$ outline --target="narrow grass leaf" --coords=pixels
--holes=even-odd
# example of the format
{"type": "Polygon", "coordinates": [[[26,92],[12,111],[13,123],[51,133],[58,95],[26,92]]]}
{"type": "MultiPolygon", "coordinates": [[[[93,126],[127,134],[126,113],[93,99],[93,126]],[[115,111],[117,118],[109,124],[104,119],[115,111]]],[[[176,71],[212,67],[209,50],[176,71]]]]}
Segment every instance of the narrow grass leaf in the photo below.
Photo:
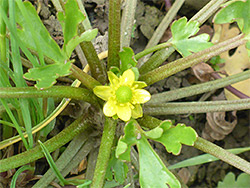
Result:
{"type": "Polygon", "coordinates": [[[10,188],[16,188],[16,182],[18,177],[22,172],[27,170],[34,171],[35,170],[34,167],[29,166],[25,165],[27,166],[22,166],[22,167],[18,169],[12,178],[10,188]]]}
{"type": "MultiPolygon", "coordinates": [[[[211,162],[219,160],[219,159],[209,154],[204,154],[199,156],[198,156],[184,160],[173,165],[168,166],[168,169],[172,169],[181,168],[189,166],[200,165],[202,164],[211,162]]],[[[239,154],[243,152],[249,151],[250,149],[250,147],[247,147],[243,148],[230,149],[226,150],[234,154],[239,154]]]]}

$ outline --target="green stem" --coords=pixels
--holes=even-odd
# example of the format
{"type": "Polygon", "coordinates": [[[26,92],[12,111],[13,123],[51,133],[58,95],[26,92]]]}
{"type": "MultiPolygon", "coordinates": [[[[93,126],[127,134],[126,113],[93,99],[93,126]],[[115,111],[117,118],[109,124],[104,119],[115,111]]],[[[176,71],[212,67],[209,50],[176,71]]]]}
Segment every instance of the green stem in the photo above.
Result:
{"type": "Polygon", "coordinates": [[[170,103],[154,105],[145,105],[144,108],[144,113],[148,115],[157,115],[178,114],[198,113],[215,112],[227,111],[238,110],[242,110],[249,109],[250,107],[250,99],[239,99],[241,100],[220,101],[215,101],[195,102],[182,102],[170,103]]]}
{"type": "Polygon", "coordinates": [[[86,101],[93,105],[98,106],[98,104],[95,95],[90,91],[86,89],[81,88],[77,88],[66,86],[56,86],[43,90],[39,90],[33,87],[14,88],[10,88],[4,87],[6,88],[0,88],[0,98],[51,98],[69,98],[86,101]]]}
{"type": "Polygon", "coordinates": [[[141,52],[135,55],[135,59],[137,60],[143,57],[143,56],[147,56],[146,55],[156,51],[159,50],[166,48],[171,46],[171,43],[169,42],[164,42],[166,43],[162,43],[158,45],[152,47],[144,50],[141,52]]]}
{"type": "Polygon", "coordinates": [[[235,37],[226,41],[220,43],[209,48],[199,52],[191,55],[187,57],[183,58],[162,66],[158,68],[143,75],[139,78],[141,81],[145,81],[148,85],[150,85],[154,83],[170,76],[185,69],[195,65],[201,62],[202,62],[206,61],[214,56],[218,55],[225,51],[232,49],[241,45],[245,44],[246,40],[243,37],[243,35],[239,35],[235,37]]]}
{"type": "Polygon", "coordinates": [[[110,156],[116,130],[116,121],[110,118],[106,118],[106,120],[104,126],[103,135],[101,141],[99,152],[98,156],[95,170],[92,185],[91,183],[91,188],[102,188],[104,183],[104,180],[108,163],[110,156]]]}
{"type": "Polygon", "coordinates": [[[200,11],[191,18],[191,20],[195,20],[199,22],[201,26],[201,24],[202,24],[211,16],[220,8],[222,4],[226,2],[228,0],[211,0],[207,5],[203,7],[200,11]]]}
{"type": "Polygon", "coordinates": [[[93,90],[93,88],[99,85],[101,85],[100,83],[88,74],[83,71],[79,68],[73,64],[72,63],[71,72],[72,70],[72,75],[80,81],[84,85],[88,88],[92,90],[93,90]]]}
{"type": "Polygon", "coordinates": [[[124,47],[128,47],[130,46],[130,42],[133,30],[135,16],[137,0],[131,0],[129,1],[125,1],[125,6],[123,10],[121,24],[121,48],[124,47]]]}
{"type": "MultiPolygon", "coordinates": [[[[88,130],[92,127],[87,123],[87,120],[83,120],[84,116],[74,121],[71,125],[67,127],[62,131],[58,134],[49,140],[44,143],[44,144],[49,151],[50,152],[52,152],[64,145],[71,140],[77,135],[82,132],[88,130]]],[[[42,150],[40,146],[36,146],[36,147],[30,150],[14,156],[1,160],[0,161],[0,172],[4,172],[11,169],[16,168],[23,165],[34,161],[43,157],[44,156],[42,150]]]]}
{"type": "MultiPolygon", "coordinates": [[[[98,57],[93,45],[91,42],[84,42],[80,43],[81,50],[83,51],[90,68],[91,72],[91,75],[97,80],[101,83],[104,84],[107,82],[107,77],[105,65],[102,63],[101,62],[98,57]]],[[[82,25],[79,25],[79,29],[82,34],[85,31],[82,25]]]]}
{"type": "Polygon", "coordinates": [[[166,49],[162,49],[158,51],[154,54],[151,57],[146,63],[142,64],[142,65],[140,68],[139,65],[138,63],[139,71],[141,75],[153,70],[157,68],[175,51],[176,50],[172,47],[170,47],[166,49]]]}
{"type": "Polygon", "coordinates": [[[195,142],[194,147],[202,151],[210,154],[218,158],[235,167],[249,174],[250,174],[250,163],[243,159],[231,153],[216,145],[206,140],[199,137],[198,137],[196,141],[195,142]]]}
{"type": "Polygon", "coordinates": [[[108,40],[108,65],[107,63],[108,70],[113,66],[119,67],[119,63],[120,59],[119,57],[120,45],[120,21],[121,23],[120,16],[120,0],[110,0],[109,3],[109,26],[108,31],[109,35],[108,40]]]}
{"type": "Polygon", "coordinates": [[[234,75],[215,80],[200,84],[194,85],[187,87],[169,91],[153,95],[152,95],[151,99],[147,104],[147,105],[152,104],[161,104],[168,101],[172,101],[186,97],[195,95],[203,93],[217,89],[222,88],[235,83],[245,80],[250,78],[250,70],[249,70],[234,75]]]}

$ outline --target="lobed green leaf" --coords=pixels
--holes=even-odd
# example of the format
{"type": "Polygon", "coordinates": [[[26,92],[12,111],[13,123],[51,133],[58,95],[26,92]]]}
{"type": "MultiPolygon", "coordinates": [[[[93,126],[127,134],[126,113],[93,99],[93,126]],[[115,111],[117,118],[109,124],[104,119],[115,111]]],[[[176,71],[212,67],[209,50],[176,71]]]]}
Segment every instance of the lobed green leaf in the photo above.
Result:
{"type": "Polygon", "coordinates": [[[174,153],[172,154],[177,155],[180,153],[182,145],[183,144],[187,145],[192,146],[196,140],[198,135],[197,134],[194,129],[183,124],[177,124],[177,126],[171,127],[169,127],[169,122],[168,124],[164,122],[159,126],[159,127],[163,129],[164,131],[161,137],[155,139],[151,138],[152,139],[164,145],[166,149],[169,153],[174,153]]]}
{"type": "Polygon", "coordinates": [[[56,79],[61,76],[66,76],[70,74],[71,62],[68,62],[64,64],[58,63],[52,64],[44,66],[41,66],[36,68],[32,68],[27,71],[29,72],[24,74],[24,78],[28,79],[29,80],[37,81],[37,84],[34,86],[37,87],[39,89],[45,89],[50,87],[54,84],[56,83],[56,79]]]}
{"type": "Polygon", "coordinates": [[[199,23],[196,21],[191,21],[187,22],[187,18],[183,17],[173,23],[171,27],[172,37],[173,38],[171,42],[174,48],[181,54],[185,57],[189,55],[193,52],[197,52],[203,50],[212,46],[213,44],[210,42],[208,42],[210,38],[208,34],[202,34],[195,37],[191,38],[190,37],[196,34],[199,30],[199,23]]]}
{"type": "Polygon", "coordinates": [[[250,175],[245,173],[241,173],[238,177],[236,181],[235,179],[235,175],[231,172],[229,172],[225,177],[223,181],[218,183],[218,188],[248,188],[250,187],[250,175]]]}

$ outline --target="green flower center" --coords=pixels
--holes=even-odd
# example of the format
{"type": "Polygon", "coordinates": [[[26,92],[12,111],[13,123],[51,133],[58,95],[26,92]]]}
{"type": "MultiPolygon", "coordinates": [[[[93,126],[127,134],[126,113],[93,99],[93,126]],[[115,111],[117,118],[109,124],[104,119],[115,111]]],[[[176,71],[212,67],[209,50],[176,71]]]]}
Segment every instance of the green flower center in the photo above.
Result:
{"type": "Polygon", "coordinates": [[[130,87],[126,86],[123,86],[119,87],[116,91],[116,98],[118,102],[122,103],[126,103],[130,101],[131,101],[132,97],[132,91],[130,87]]]}

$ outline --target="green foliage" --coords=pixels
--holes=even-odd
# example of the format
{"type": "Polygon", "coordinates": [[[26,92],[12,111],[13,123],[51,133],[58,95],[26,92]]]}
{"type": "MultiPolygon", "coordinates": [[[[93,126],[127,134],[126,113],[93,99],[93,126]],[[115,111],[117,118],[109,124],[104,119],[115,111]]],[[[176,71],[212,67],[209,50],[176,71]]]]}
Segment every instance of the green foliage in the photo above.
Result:
{"type": "Polygon", "coordinates": [[[225,4],[224,4],[223,8],[218,12],[214,18],[214,22],[217,24],[221,24],[228,23],[237,22],[238,25],[241,31],[248,36],[249,39],[250,35],[250,13],[249,15],[250,9],[250,0],[244,0],[246,1],[240,0],[232,0],[225,4]]]}
{"type": "MultiPolygon", "coordinates": [[[[79,36],[77,32],[78,26],[85,18],[79,9],[76,0],[68,1],[65,5],[65,15],[61,12],[58,13],[58,18],[63,27],[64,39],[64,43],[62,51],[55,41],[51,37],[49,33],[44,26],[32,4],[28,2],[24,2],[25,8],[27,13],[31,19],[33,28],[37,31],[36,36],[41,48],[43,55],[53,60],[56,63],[52,65],[45,65],[29,69],[29,72],[23,76],[27,79],[37,81],[36,87],[39,89],[49,88],[56,83],[56,79],[60,76],[65,76],[69,75],[71,66],[70,67],[70,62],[65,63],[70,57],[72,52],[78,44],[84,41],[91,41],[97,34],[97,29],[90,30],[86,31],[79,36]]],[[[16,11],[17,19],[17,23],[22,27],[18,31],[18,35],[23,43],[29,48],[38,51],[34,40],[31,40],[33,36],[29,28],[30,26],[22,15],[20,10],[17,7],[16,11]]]]}
{"type": "Polygon", "coordinates": [[[142,188],[159,187],[164,187],[168,188],[168,186],[173,187],[177,187],[175,188],[181,187],[179,182],[176,178],[166,167],[150,145],[144,132],[137,123],[136,121],[131,121],[126,124],[124,131],[125,135],[119,139],[116,152],[116,157],[122,160],[130,161],[130,152],[133,145],[137,146],[139,153],[139,163],[140,167],[139,178],[140,184],[142,188]]]}
{"type": "MultiPolygon", "coordinates": [[[[61,51],[59,47],[56,42],[52,39],[49,33],[45,27],[37,14],[37,13],[33,5],[29,2],[23,2],[24,7],[25,5],[26,12],[29,16],[32,22],[32,27],[37,31],[35,35],[40,44],[41,49],[43,53],[43,55],[48,57],[56,62],[64,62],[66,59],[65,55],[61,53],[61,51]]],[[[33,36],[29,28],[28,22],[25,19],[20,10],[16,5],[16,14],[15,12],[16,18],[16,22],[21,26],[18,30],[18,36],[23,44],[27,47],[33,50],[37,51],[36,45],[33,39],[33,36]]]]}
{"type": "Polygon", "coordinates": [[[26,72],[24,75],[25,79],[37,81],[37,83],[35,86],[40,89],[43,89],[51,87],[52,85],[56,83],[56,79],[61,76],[65,76],[70,74],[70,70],[69,70],[71,66],[71,62],[64,63],[66,64],[57,63],[49,65],[42,66],[35,68],[29,69],[27,74],[26,72]]]}
{"type": "Polygon", "coordinates": [[[177,155],[180,153],[182,144],[192,146],[196,140],[197,136],[198,136],[194,129],[190,127],[186,127],[186,125],[182,124],[177,124],[176,126],[172,126],[172,123],[169,121],[163,121],[159,126],[154,129],[150,131],[146,132],[146,134],[150,139],[154,140],[163,144],[168,152],[177,155]]]}
{"type": "Polygon", "coordinates": [[[193,52],[197,52],[205,49],[214,45],[210,42],[208,42],[210,38],[208,34],[202,34],[195,37],[190,38],[190,37],[195,35],[199,30],[199,23],[196,21],[191,21],[187,22],[187,18],[183,17],[173,23],[171,27],[171,31],[172,33],[173,39],[171,42],[174,48],[181,54],[185,57],[189,55],[193,52]]]}
{"type": "Polygon", "coordinates": [[[221,68],[217,65],[220,64],[225,62],[225,59],[220,58],[220,56],[216,56],[210,59],[212,60],[209,61],[211,65],[215,71],[217,71],[221,68]]]}
{"type": "Polygon", "coordinates": [[[115,151],[113,151],[111,155],[111,157],[109,161],[105,177],[110,182],[114,180],[119,185],[123,184],[124,183],[127,176],[128,168],[127,164],[124,162],[123,162],[115,157],[115,151]]]}
{"type": "Polygon", "coordinates": [[[76,1],[72,0],[67,2],[65,5],[65,13],[61,12],[58,12],[58,19],[63,29],[64,39],[64,43],[63,48],[64,52],[69,59],[70,57],[72,52],[76,46],[80,43],[84,41],[91,41],[97,34],[97,29],[87,31],[78,36],[78,26],[83,20],[84,22],[85,17],[81,11],[80,11],[76,1]]]}
{"type": "Polygon", "coordinates": [[[110,70],[111,71],[118,76],[122,75],[123,73],[124,72],[129,69],[132,69],[135,74],[135,80],[138,80],[139,76],[139,72],[137,66],[136,68],[137,62],[137,61],[134,56],[135,56],[134,52],[133,51],[130,47],[123,47],[123,49],[120,53],[119,51],[120,62],[121,60],[120,66],[119,68],[114,66],[111,67],[110,70]]]}
{"type": "Polygon", "coordinates": [[[250,13],[249,15],[250,9],[250,0],[244,0],[246,1],[240,0],[232,0],[228,2],[227,2],[220,11],[216,14],[214,18],[214,22],[217,24],[221,24],[228,23],[237,22],[238,25],[241,31],[245,34],[245,38],[249,40],[248,41],[246,44],[246,48],[247,46],[249,57],[250,55],[250,13]]]}
{"type": "Polygon", "coordinates": [[[120,68],[121,72],[121,74],[128,69],[129,69],[136,66],[137,64],[137,62],[134,57],[134,53],[132,49],[129,47],[123,47],[123,49],[119,54],[121,62],[120,68]]]}
{"type": "Polygon", "coordinates": [[[218,183],[218,188],[249,188],[250,186],[250,175],[245,173],[241,173],[238,177],[236,181],[235,176],[232,172],[229,172],[225,177],[223,181],[218,183]]]}

